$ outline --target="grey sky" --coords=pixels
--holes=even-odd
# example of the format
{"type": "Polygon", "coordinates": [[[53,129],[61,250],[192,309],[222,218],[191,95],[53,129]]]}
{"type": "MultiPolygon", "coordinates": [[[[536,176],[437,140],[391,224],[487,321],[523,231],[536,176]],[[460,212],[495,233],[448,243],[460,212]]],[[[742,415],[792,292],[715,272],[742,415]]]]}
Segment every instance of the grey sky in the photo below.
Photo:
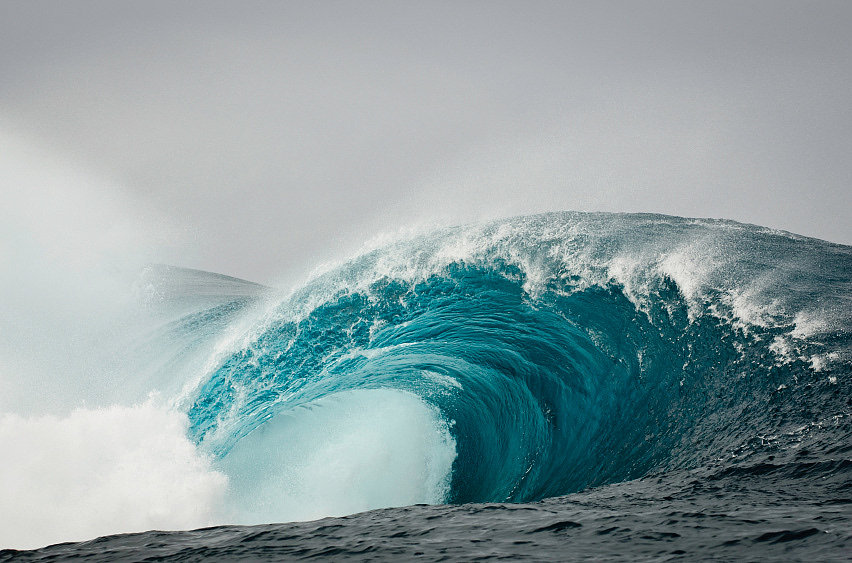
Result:
{"type": "MultiPolygon", "coordinates": [[[[462,222],[513,214],[565,209],[650,212],[736,219],[852,244],[852,4],[848,2],[230,2],[4,1],[0,5],[0,133],[74,162],[120,187],[151,219],[148,224],[170,223],[185,240],[177,258],[182,264],[270,283],[297,275],[318,262],[350,252],[375,233],[433,221],[462,222]]],[[[14,202],[22,187],[8,180],[0,188],[14,202]]]]}

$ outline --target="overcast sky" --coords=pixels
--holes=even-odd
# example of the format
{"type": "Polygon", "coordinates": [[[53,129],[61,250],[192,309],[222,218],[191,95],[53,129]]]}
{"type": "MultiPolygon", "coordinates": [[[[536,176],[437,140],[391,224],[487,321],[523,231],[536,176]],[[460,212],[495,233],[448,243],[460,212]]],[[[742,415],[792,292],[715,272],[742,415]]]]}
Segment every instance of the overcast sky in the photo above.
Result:
{"type": "MultiPolygon", "coordinates": [[[[562,209],[653,212],[748,221],[850,245],[852,234],[852,2],[407,2],[155,2],[3,0],[0,4],[0,133],[7,155],[0,165],[19,169],[0,178],[7,207],[16,207],[34,183],[23,176],[53,159],[72,164],[105,186],[92,190],[54,174],[52,191],[88,190],[88,203],[63,208],[77,217],[119,192],[149,235],[181,238],[180,251],[167,257],[191,266],[270,283],[351,251],[374,234],[415,223],[466,222],[500,216],[562,209]],[[40,153],[28,166],[9,153],[40,153]]],[[[102,217],[86,223],[95,234],[102,227],[102,217]]]]}

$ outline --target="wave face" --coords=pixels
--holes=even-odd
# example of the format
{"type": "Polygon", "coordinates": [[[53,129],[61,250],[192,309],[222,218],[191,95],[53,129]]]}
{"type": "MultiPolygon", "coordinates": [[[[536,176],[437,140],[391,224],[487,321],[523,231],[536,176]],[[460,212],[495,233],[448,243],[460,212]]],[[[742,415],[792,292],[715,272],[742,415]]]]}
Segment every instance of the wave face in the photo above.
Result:
{"type": "MultiPolygon", "coordinates": [[[[849,417],[852,392],[852,248],[742,224],[651,215],[560,213],[518,218],[403,237],[366,249],[354,259],[317,275],[303,287],[261,308],[220,346],[210,368],[185,389],[179,402],[189,415],[189,435],[230,479],[232,517],[245,523],[293,520],[420,503],[529,502],[647,476],[712,467],[719,473],[767,463],[785,475],[848,480],[852,430],[849,417]]],[[[190,335],[202,324],[194,314],[170,329],[190,335]]]]}

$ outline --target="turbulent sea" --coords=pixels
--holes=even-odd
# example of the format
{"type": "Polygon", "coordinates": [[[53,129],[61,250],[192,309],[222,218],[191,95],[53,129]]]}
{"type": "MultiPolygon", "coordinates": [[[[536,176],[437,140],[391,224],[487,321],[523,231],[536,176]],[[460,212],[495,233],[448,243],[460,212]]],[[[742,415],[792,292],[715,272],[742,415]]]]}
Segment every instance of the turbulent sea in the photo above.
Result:
{"type": "MultiPolygon", "coordinates": [[[[0,550],[0,561],[73,559],[106,560],[280,560],[316,557],[367,560],[472,560],[492,558],[543,560],[850,560],[852,544],[852,247],[734,222],[649,215],[555,213],[406,235],[374,243],[346,262],[319,271],[297,289],[285,293],[224,276],[165,266],[148,268],[135,289],[157,323],[128,345],[138,369],[133,383],[159,397],[133,409],[167,409],[192,452],[181,464],[202,463],[178,489],[215,491],[179,499],[179,507],[204,505],[210,527],[189,531],[143,531],[25,551],[0,550]]],[[[128,529],[158,528],[156,518],[128,529]]]]}

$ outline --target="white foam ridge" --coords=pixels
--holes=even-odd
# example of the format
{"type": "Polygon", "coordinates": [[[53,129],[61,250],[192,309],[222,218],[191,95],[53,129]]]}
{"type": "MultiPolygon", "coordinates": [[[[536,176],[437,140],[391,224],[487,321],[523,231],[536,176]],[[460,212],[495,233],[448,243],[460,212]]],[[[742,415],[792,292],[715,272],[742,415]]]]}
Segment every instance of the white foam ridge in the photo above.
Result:
{"type": "Polygon", "coordinates": [[[362,292],[369,295],[369,286],[385,278],[415,283],[441,273],[449,263],[492,266],[498,261],[518,267],[525,279],[524,288],[533,298],[556,283],[571,278],[571,291],[580,291],[593,286],[619,285],[638,310],[647,311],[655,293],[667,279],[674,283],[686,303],[691,321],[703,312],[710,312],[746,332],[752,327],[786,326],[794,338],[802,338],[834,325],[830,310],[802,312],[798,304],[786,301],[790,295],[785,276],[794,271],[777,256],[753,255],[753,249],[741,240],[744,232],[761,236],[781,236],[773,231],[726,221],[676,218],[652,215],[627,215],[622,223],[613,214],[558,213],[458,227],[443,228],[429,232],[413,229],[378,237],[349,260],[317,269],[304,285],[272,304],[260,323],[250,329],[253,335],[261,334],[273,320],[299,322],[319,306],[342,293],[362,292]]]}

